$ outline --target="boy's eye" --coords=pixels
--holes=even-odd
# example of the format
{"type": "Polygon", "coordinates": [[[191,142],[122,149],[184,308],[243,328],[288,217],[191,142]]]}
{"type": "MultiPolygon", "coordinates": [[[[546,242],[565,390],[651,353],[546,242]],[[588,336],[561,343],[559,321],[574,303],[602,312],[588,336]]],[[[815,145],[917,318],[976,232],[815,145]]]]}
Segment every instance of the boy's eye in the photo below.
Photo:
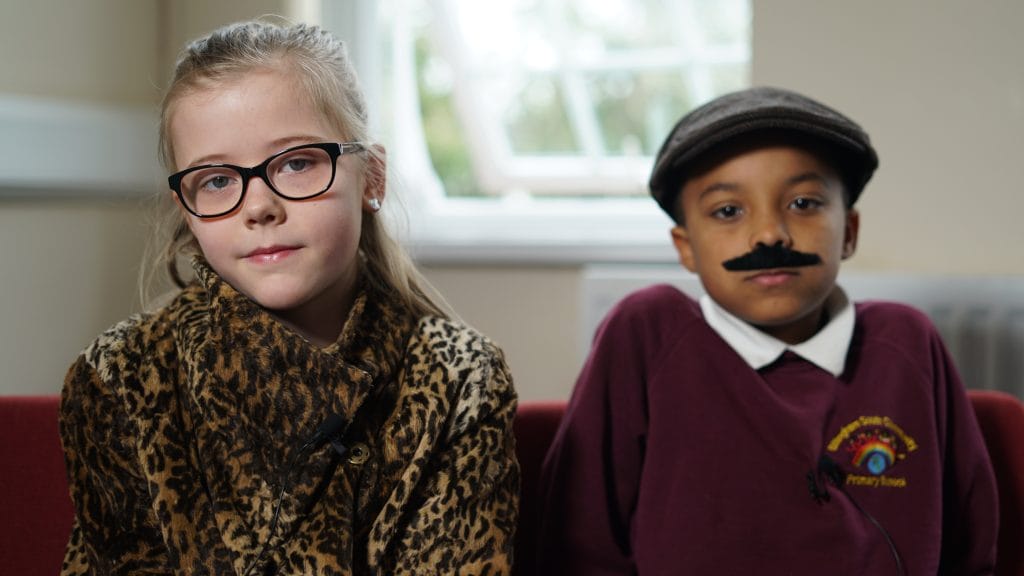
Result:
{"type": "Polygon", "coordinates": [[[809,210],[820,207],[824,204],[820,201],[812,198],[804,197],[799,197],[791,202],[791,207],[801,211],[809,210]]]}
{"type": "Polygon", "coordinates": [[[731,219],[739,215],[740,211],[739,207],[732,205],[726,205],[717,208],[711,212],[711,217],[718,219],[731,219]]]}

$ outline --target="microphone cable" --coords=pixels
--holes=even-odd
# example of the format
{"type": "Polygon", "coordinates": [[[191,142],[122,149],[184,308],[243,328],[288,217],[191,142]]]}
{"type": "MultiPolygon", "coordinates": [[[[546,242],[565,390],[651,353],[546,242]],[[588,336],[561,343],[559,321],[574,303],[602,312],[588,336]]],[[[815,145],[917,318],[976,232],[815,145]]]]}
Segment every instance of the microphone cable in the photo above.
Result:
{"type": "MultiPolygon", "coordinates": [[[[889,533],[876,518],[861,506],[845,488],[845,482],[847,474],[837,463],[826,455],[822,455],[819,460],[817,470],[831,484],[851,502],[856,509],[881,533],[887,544],[896,564],[897,572],[901,576],[907,576],[906,568],[894,541],[889,533]]],[[[819,488],[813,471],[807,473],[808,487],[812,497],[820,504],[830,500],[827,490],[819,488]]]]}
{"type": "Polygon", "coordinates": [[[346,450],[337,439],[345,425],[345,419],[337,413],[332,413],[325,418],[311,438],[300,447],[298,451],[294,453],[287,467],[276,497],[267,539],[260,548],[260,552],[250,564],[242,575],[248,576],[263,558],[276,533],[284,495],[290,484],[292,473],[300,458],[304,456],[311,450],[317,448],[325,442],[330,440],[335,450],[341,454],[346,450]]]}

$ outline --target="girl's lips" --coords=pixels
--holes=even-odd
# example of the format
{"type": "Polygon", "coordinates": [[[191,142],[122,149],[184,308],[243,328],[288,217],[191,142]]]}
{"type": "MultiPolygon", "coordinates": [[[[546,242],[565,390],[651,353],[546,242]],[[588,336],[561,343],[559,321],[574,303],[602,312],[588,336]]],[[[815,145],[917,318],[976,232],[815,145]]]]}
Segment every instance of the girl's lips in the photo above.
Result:
{"type": "Polygon", "coordinates": [[[257,263],[272,263],[281,261],[287,258],[299,249],[298,247],[288,246],[273,246],[271,247],[259,248],[251,252],[245,256],[246,260],[257,263]]]}

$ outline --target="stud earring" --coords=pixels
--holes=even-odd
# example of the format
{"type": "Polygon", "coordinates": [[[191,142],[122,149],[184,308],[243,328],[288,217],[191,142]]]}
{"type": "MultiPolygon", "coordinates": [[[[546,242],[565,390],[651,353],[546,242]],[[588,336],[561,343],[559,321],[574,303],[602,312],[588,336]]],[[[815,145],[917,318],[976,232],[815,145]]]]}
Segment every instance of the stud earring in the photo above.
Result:
{"type": "Polygon", "coordinates": [[[381,208],[381,203],[379,199],[374,197],[369,200],[369,206],[373,212],[378,212],[381,208]]]}

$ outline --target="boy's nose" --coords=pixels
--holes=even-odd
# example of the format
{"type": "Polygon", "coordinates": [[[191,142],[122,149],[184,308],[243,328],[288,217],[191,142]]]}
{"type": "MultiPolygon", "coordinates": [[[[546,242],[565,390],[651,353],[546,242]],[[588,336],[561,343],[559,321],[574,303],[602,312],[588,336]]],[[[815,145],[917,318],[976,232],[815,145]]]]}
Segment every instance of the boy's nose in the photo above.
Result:
{"type": "Polygon", "coordinates": [[[785,247],[791,247],[792,243],[792,239],[789,233],[784,219],[772,215],[768,216],[766,215],[757,220],[750,239],[750,246],[754,247],[759,244],[763,244],[769,246],[780,244],[785,247]]]}
{"type": "Polygon", "coordinates": [[[262,225],[283,221],[285,214],[284,204],[285,200],[276,194],[263,179],[256,177],[249,180],[243,203],[242,210],[247,226],[262,225]]]}

